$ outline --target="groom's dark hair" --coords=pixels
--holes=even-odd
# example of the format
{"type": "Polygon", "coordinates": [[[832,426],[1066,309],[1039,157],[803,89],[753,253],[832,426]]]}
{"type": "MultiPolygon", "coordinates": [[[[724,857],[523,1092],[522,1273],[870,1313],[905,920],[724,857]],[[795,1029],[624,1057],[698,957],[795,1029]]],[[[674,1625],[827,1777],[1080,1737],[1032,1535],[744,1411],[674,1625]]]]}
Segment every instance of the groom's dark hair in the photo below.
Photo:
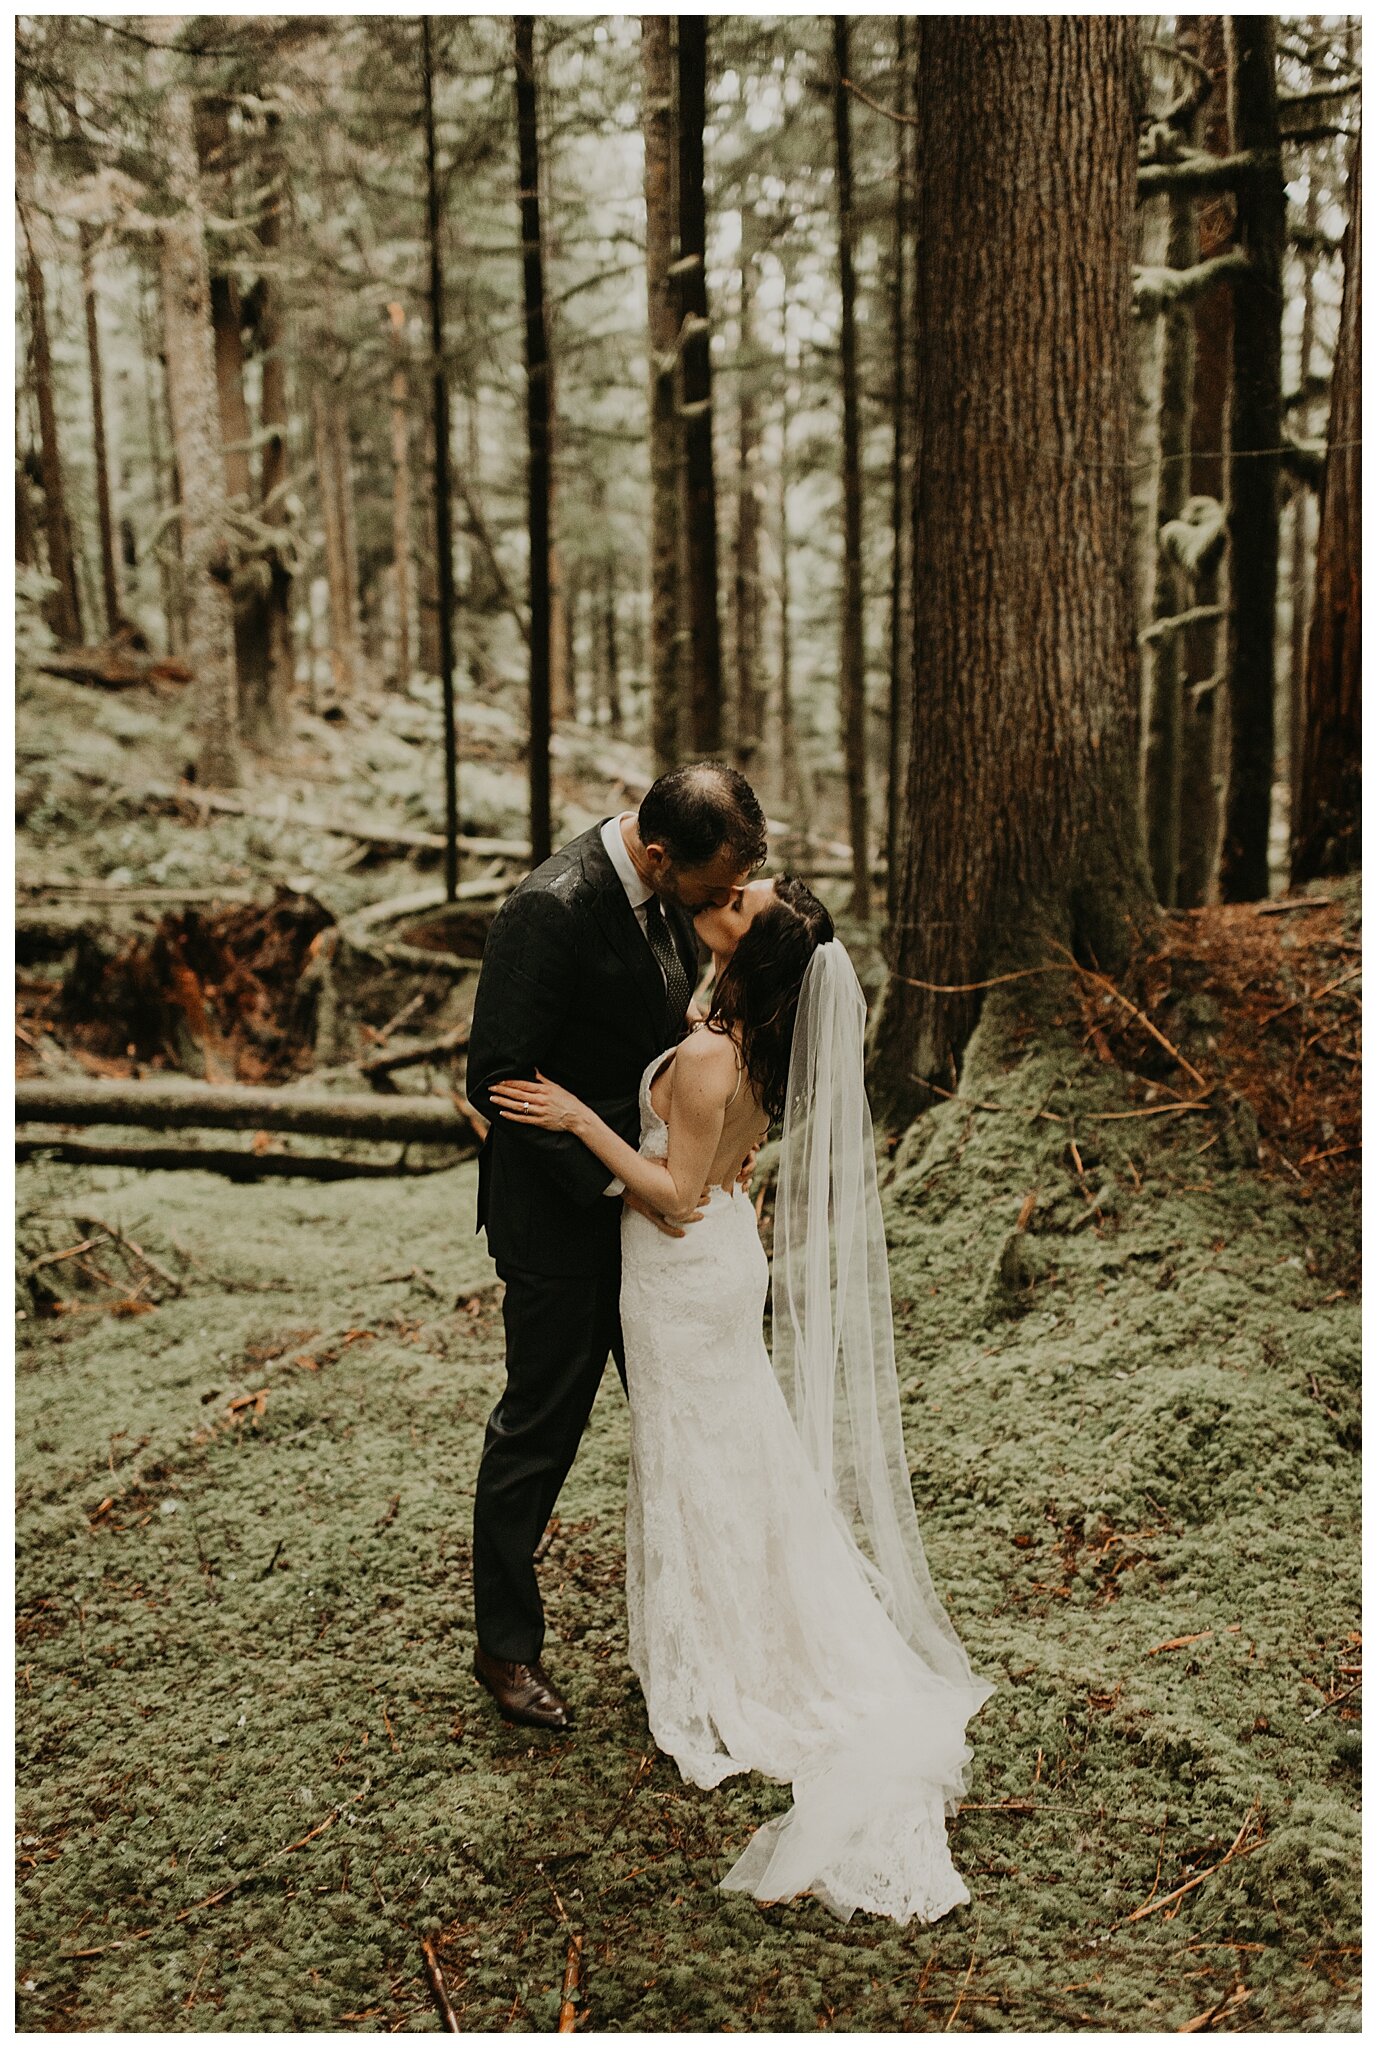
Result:
{"type": "Polygon", "coordinates": [[[728,763],[700,762],[677,766],[658,778],[643,799],[638,812],[638,828],[642,844],[659,843],[678,867],[693,868],[708,864],[726,843],[738,857],[741,867],[752,869],[763,863],[767,849],[765,820],[758,800],[746,777],[728,763]]]}

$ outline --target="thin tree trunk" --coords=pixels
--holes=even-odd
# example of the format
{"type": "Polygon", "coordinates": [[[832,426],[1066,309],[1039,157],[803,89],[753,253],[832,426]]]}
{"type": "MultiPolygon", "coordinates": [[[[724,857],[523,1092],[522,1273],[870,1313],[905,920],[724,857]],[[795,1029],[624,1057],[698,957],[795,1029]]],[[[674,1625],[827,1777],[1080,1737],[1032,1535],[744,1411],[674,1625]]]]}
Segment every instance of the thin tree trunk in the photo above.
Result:
{"type": "Polygon", "coordinates": [[[1291,878],[1296,885],[1320,874],[1338,874],[1358,868],[1361,852],[1361,171],[1360,146],[1355,149],[1351,173],[1342,306],[1332,380],[1328,440],[1303,710],[1299,786],[1293,806],[1291,878]]]}
{"type": "Polygon", "coordinates": [[[195,678],[199,780],[212,786],[233,786],[240,780],[238,705],[234,658],[234,613],[211,316],[211,297],[191,91],[181,57],[170,45],[182,23],[176,16],[158,20],[162,40],[153,69],[163,89],[163,134],[173,206],[161,230],[162,281],[168,395],[181,489],[182,553],[187,582],[188,660],[195,678]]]}
{"type": "Polygon", "coordinates": [[[396,613],[394,676],[396,688],[405,688],[411,673],[410,617],[412,598],[411,552],[411,487],[408,420],[409,394],[405,349],[405,314],[401,303],[391,303],[387,309],[394,351],[392,386],[393,536],[394,594],[396,613]]]}
{"type": "Polygon", "coordinates": [[[25,56],[21,34],[16,53],[16,201],[23,243],[33,377],[38,412],[48,572],[56,586],[48,607],[48,620],[58,641],[78,645],[83,638],[80,601],[57,426],[44,278],[36,244],[32,149],[26,101],[25,56]]]}
{"type": "Polygon", "coordinates": [[[678,16],[678,137],[679,295],[687,573],[687,614],[691,627],[690,735],[693,753],[703,756],[717,755],[722,745],[722,670],[718,592],[718,553],[709,321],[706,276],[706,215],[704,189],[704,131],[706,108],[707,16],[678,16]]]}
{"type": "Polygon", "coordinates": [[[530,553],[530,779],[532,860],[538,866],[551,851],[550,775],[550,493],[548,361],[541,234],[539,163],[533,17],[514,17],[516,95],[523,272],[529,461],[528,482],[530,553]]]}
{"type": "Polygon", "coordinates": [[[282,541],[269,549],[269,577],[264,598],[267,658],[264,696],[250,708],[256,739],[262,744],[278,743],[288,733],[294,676],[291,616],[292,577],[286,559],[288,447],[287,355],[280,280],[273,274],[282,247],[287,169],[278,137],[278,116],[269,115],[269,140],[263,156],[263,173],[270,188],[257,234],[265,262],[260,278],[258,332],[261,367],[260,418],[263,440],[260,476],[260,515],[264,524],[282,535],[282,541]]]}
{"type": "Polygon", "coordinates": [[[1276,602],[1279,548],[1282,281],[1286,204],[1281,168],[1275,73],[1275,17],[1228,16],[1234,147],[1263,156],[1263,164],[1239,191],[1238,233],[1251,267],[1235,281],[1229,506],[1231,597],[1228,640],[1229,770],[1220,866],[1220,889],[1225,901],[1256,900],[1269,894],[1269,840],[1274,763],[1276,602]]]}
{"type": "MultiPolygon", "coordinates": [[[[561,544],[560,497],[561,486],[559,388],[556,371],[559,354],[559,302],[545,299],[548,479],[550,553],[549,577],[550,605],[550,700],[552,724],[575,716],[573,670],[565,665],[571,641],[570,622],[567,616],[565,552],[561,544]]],[[[532,39],[538,127],[536,144],[539,169],[543,267],[558,262],[560,253],[553,241],[557,220],[552,194],[554,148],[549,125],[543,114],[544,98],[540,78],[540,59],[532,39]]]]}
{"type": "Polygon", "coordinates": [[[849,18],[833,17],[833,96],[838,206],[838,243],[841,305],[842,469],[844,523],[841,652],[841,715],[852,860],[851,914],[860,921],[870,916],[870,881],[864,629],[862,573],[862,520],[859,405],[856,350],[849,95],[849,18]]]}
{"type": "Polygon", "coordinates": [[[929,1101],[927,1082],[949,1089],[981,1000],[968,986],[1006,968],[1043,961],[1057,940],[1113,969],[1153,913],[1137,800],[1137,683],[1129,505],[1130,267],[1134,231],[1136,54],[1133,27],[1124,17],[919,17],[916,242],[922,253],[916,332],[926,338],[917,401],[918,554],[925,572],[915,591],[913,718],[893,971],[876,1030],[875,1087],[889,1108],[905,1114],[929,1101]]]}
{"type": "Polygon", "coordinates": [[[641,19],[648,309],[650,501],[650,739],[656,775],[666,772],[678,758],[679,593],[678,588],[678,430],[676,417],[677,325],[674,290],[670,276],[673,228],[674,86],[670,16],[650,16],[641,19]]]}
{"type": "Polygon", "coordinates": [[[905,685],[911,662],[911,613],[910,504],[912,484],[910,397],[908,373],[908,299],[907,246],[910,232],[912,135],[910,108],[910,61],[907,17],[896,15],[896,66],[898,78],[898,111],[903,118],[897,125],[895,190],[892,229],[892,403],[891,542],[888,739],[886,801],[887,912],[892,934],[897,895],[898,849],[906,752],[908,695],[905,685]]]}
{"type": "MultiPolygon", "coordinates": [[[[1308,613],[1307,565],[1310,489],[1298,479],[1291,480],[1292,521],[1290,575],[1291,625],[1289,661],[1288,780],[1292,811],[1296,800],[1304,722],[1305,678],[1308,613]]],[[[1307,394],[1314,344],[1315,233],[1319,225],[1318,180],[1313,162],[1308,172],[1305,217],[1306,237],[1300,252],[1302,269],[1302,314],[1297,383],[1299,402],[1294,414],[1294,434],[1303,441],[1308,438],[1310,404],[1307,394]]],[[[1312,27],[1322,27],[1322,18],[1311,17],[1312,27]]]]}
{"type": "MultiPolygon", "coordinates": [[[[15,559],[17,566],[31,568],[37,567],[37,538],[24,458],[18,457],[15,466],[15,559]]],[[[16,444],[19,438],[16,432],[16,444]]]]}
{"type": "Polygon", "coordinates": [[[361,646],[361,600],[352,443],[348,397],[342,386],[337,386],[331,394],[328,419],[336,497],[339,512],[343,586],[342,599],[348,624],[354,680],[359,681],[361,646]]]}
{"type": "MultiPolygon", "coordinates": [[[[1184,635],[1182,774],[1177,899],[1180,907],[1198,907],[1210,899],[1216,883],[1226,711],[1223,681],[1226,629],[1212,619],[1192,626],[1184,635]]],[[[1219,289],[1199,299],[1194,310],[1194,366],[1190,477],[1191,495],[1227,503],[1227,472],[1222,452],[1228,429],[1233,320],[1233,292],[1219,289]]],[[[1181,17],[1177,39],[1208,71],[1214,84],[1203,114],[1201,146],[1216,157],[1231,154],[1228,106],[1228,65],[1223,17],[1181,17]]],[[[1233,242],[1234,200],[1225,193],[1204,201],[1197,217],[1198,255],[1203,262],[1223,253],[1233,242]]],[[[1198,606],[1227,602],[1228,566],[1221,550],[1197,579],[1193,596],[1198,606]]]]}
{"type": "Polygon", "coordinates": [[[622,717],[617,620],[617,585],[615,561],[610,555],[605,565],[603,601],[603,632],[605,663],[605,690],[609,726],[613,732],[619,734],[622,727],[622,717]]]}
{"type": "Polygon", "coordinates": [[[332,390],[318,376],[312,394],[317,476],[324,544],[329,611],[331,688],[335,701],[352,696],[357,678],[357,651],[350,595],[347,536],[338,461],[339,440],[333,418],[338,402],[332,390]]]}
{"type": "MultiPolygon", "coordinates": [[[[1180,858],[1183,720],[1183,654],[1179,632],[1169,630],[1150,642],[1147,665],[1144,801],[1148,855],[1159,903],[1171,907],[1177,901],[1180,858]]],[[[1168,306],[1163,315],[1158,440],[1157,532],[1180,517],[1189,495],[1194,362],[1194,317],[1190,306],[1168,306]]],[[[1199,258],[1193,195],[1168,195],[1167,267],[1188,270],[1199,258]]],[[[1158,622],[1178,615],[1194,598],[1179,567],[1166,549],[1156,546],[1153,615],[1158,622]]],[[[1185,146],[1194,146],[1196,119],[1187,113],[1178,124],[1185,146]]]]}
{"type": "Polygon", "coordinates": [[[753,271],[756,261],[753,211],[743,207],[740,258],[740,367],[738,375],[738,450],[735,569],[733,590],[735,677],[733,716],[735,758],[742,769],[749,769],[762,739],[759,676],[759,518],[758,485],[759,429],[755,382],[758,372],[755,356],[753,271]]]}
{"type": "Polygon", "coordinates": [[[782,350],[778,487],[779,642],[778,647],[779,796],[782,807],[793,821],[793,832],[789,835],[790,856],[807,860],[812,824],[812,779],[799,750],[793,687],[793,650],[791,578],[792,556],[788,499],[790,475],[791,380],[795,368],[790,356],[788,322],[790,278],[786,260],[781,308],[782,350]]]}
{"type": "Polygon", "coordinates": [[[87,223],[81,223],[80,234],[83,294],[91,394],[93,439],[102,581],[107,636],[113,639],[120,629],[121,622],[104,407],[104,390],[93,260],[94,233],[87,223]]]}
{"type": "Polygon", "coordinates": [[[173,515],[156,548],[168,651],[175,656],[185,651],[187,637],[186,592],[179,507],[180,491],[174,455],[169,463],[165,450],[163,418],[166,395],[166,362],[158,337],[149,277],[141,270],[139,281],[139,324],[148,445],[153,485],[153,500],[159,523],[169,511],[173,515]],[[155,365],[163,387],[161,394],[155,387],[155,365]]]}
{"type": "Polygon", "coordinates": [[[459,801],[455,688],[453,540],[450,476],[450,406],[444,348],[444,289],[442,226],[435,125],[434,60],[432,19],[422,17],[422,57],[427,173],[427,232],[433,397],[432,412],[432,442],[434,473],[435,548],[438,592],[438,629],[444,729],[446,810],[446,899],[457,900],[459,869],[459,801]]]}
{"type": "Polygon", "coordinates": [[[433,433],[428,435],[430,460],[424,465],[421,506],[424,529],[431,542],[421,550],[417,579],[418,599],[418,656],[421,669],[425,675],[439,677],[443,669],[440,628],[440,604],[437,555],[435,541],[437,518],[434,488],[435,463],[433,433]]]}

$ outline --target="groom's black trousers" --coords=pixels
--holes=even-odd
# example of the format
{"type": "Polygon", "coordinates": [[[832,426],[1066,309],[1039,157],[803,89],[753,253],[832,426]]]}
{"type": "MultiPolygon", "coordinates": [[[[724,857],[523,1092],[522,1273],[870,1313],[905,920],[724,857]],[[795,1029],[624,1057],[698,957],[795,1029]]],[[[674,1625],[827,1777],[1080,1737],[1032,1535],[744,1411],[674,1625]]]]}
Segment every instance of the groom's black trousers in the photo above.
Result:
{"type": "Polygon", "coordinates": [[[487,1655],[508,1662],[535,1663],[541,1655],[546,1626],[532,1557],[577,1452],[610,1352],[626,1385],[619,1311],[620,1257],[579,1276],[539,1274],[499,1264],[498,1273],[505,1284],[506,1388],[488,1423],[475,1492],[473,1578],[477,1638],[487,1655]]]}

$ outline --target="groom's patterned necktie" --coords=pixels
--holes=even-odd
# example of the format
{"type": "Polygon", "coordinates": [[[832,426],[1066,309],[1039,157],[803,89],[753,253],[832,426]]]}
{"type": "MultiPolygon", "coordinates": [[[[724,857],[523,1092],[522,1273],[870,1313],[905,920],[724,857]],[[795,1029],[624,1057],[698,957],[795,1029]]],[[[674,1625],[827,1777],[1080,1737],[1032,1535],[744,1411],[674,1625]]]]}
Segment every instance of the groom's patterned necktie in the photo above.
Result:
{"type": "Polygon", "coordinates": [[[692,991],[679,951],[668,928],[658,899],[651,895],[646,906],[646,934],[653,954],[664,974],[666,983],[666,998],[672,1025],[676,1031],[682,1027],[692,991]]]}

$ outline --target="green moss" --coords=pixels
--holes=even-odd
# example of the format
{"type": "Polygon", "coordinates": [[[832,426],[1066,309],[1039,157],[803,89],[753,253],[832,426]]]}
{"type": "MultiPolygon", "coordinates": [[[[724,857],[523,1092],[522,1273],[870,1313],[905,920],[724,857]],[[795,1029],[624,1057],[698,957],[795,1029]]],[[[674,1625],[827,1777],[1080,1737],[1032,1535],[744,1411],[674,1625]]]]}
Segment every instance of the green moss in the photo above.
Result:
{"type": "Polygon", "coordinates": [[[653,1750],[626,1652],[621,1578],[626,1409],[609,1372],[545,1568],[552,1666],[580,1712],[573,1735],[554,1741],[503,1727],[470,1678],[469,1521],[477,1446],[501,1377],[501,1315],[472,1217],[472,1167],[416,1183],[234,1189],[205,1178],[22,1170],[21,1235],[34,1252],[75,1240],[70,1208],[104,1214],[185,1279],[187,1292],[128,1322],[88,1313],[18,1325],[20,2024],[30,2029],[436,2030],[418,1939],[434,1936],[465,2028],[554,2030],[571,1922],[586,1944],[581,2025],[600,2031],[1173,2030],[1246,1984],[1232,2027],[1343,2030],[1357,2026],[1359,1695],[1324,1706],[1358,1658],[1358,1314],[1331,1277],[1352,1251],[1357,1219],[1229,1159],[1206,1117],[1095,1121],[1127,1104],[1121,1081],[1048,1026],[1018,1045],[1011,1011],[991,1003],[960,1086],[998,1111],[946,1105],[902,1141],[887,1194],[907,1436],[932,1569],[977,1665],[999,1681],[973,1732],[976,1775],[952,1842],[974,1900],[930,1929],[835,1921],[809,1902],[767,1910],[713,1889],[735,1852],[788,1791],[747,1778],[702,1793],[653,1750]],[[1252,1810],[1261,1842],[1142,1920],[1127,1917],[1221,1862],[1252,1810]],[[991,1286],[1015,1236],[1014,1285],[991,1286]],[[227,1405],[267,1387],[262,1416],[227,1405]]]}

